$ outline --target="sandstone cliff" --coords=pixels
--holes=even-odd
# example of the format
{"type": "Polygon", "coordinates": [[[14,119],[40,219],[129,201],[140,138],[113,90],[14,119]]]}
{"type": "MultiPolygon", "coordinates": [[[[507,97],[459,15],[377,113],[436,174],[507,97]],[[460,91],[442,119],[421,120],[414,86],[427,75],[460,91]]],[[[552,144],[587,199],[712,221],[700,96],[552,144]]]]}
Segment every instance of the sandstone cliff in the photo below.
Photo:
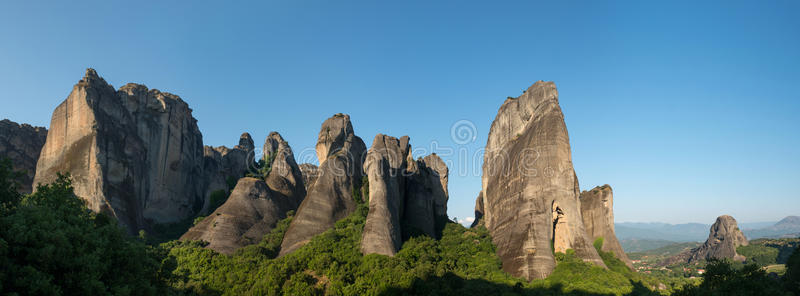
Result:
{"type": "Polygon", "coordinates": [[[243,177],[254,165],[254,143],[249,133],[243,133],[240,137],[239,144],[230,149],[224,146],[214,147],[204,145],[203,181],[206,188],[204,196],[206,199],[200,213],[205,214],[214,209],[209,209],[210,203],[209,198],[212,192],[219,190],[223,190],[227,192],[233,189],[239,178],[243,177]]]}
{"type": "Polygon", "coordinates": [[[18,189],[19,193],[31,193],[33,189],[33,181],[35,174],[36,166],[42,147],[44,146],[47,135],[47,129],[43,127],[36,127],[26,124],[18,124],[9,120],[5,119],[0,122],[0,159],[7,158],[11,160],[14,172],[21,172],[23,175],[19,181],[20,185],[18,189]]]}
{"type": "Polygon", "coordinates": [[[484,212],[483,221],[491,233],[499,255],[503,263],[503,269],[513,275],[528,279],[543,278],[549,275],[555,267],[553,251],[564,252],[568,249],[574,249],[577,255],[587,261],[604,266],[584,228],[580,207],[578,181],[573,168],[568,133],[558,101],[558,94],[554,83],[540,81],[531,86],[519,98],[508,98],[500,108],[490,130],[485,152],[482,181],[483,204],[484,212]]]}
{"type": "Polygon", "coordinates": [[[601,238],[603,239],[601,250],[605,252],[612,252],[615,256],[626,264],[629,268],[633,268],[632,262],[624,252],[616,236],[614,228],[613,201],[613,193],[612,188],[608,185],[602,185],[588,191],[585,191],[580,194],[580,201],[582,217],[587,234],[594,241],[601,238]]]}
{"type": "Polygon", "coordinates": [[[325,231],[333,226],[335,222],[351,214],[356,208],[356,203],[351,194],[361,186],[362,174],[362,163],[366,149],[364,142],[354,134],[349,115],[337,114],[323,122],[315,149],[320,164],[316,181],[309,188],[306,196],[299,208],[282,242],[280,256],[284,255],[293,251],[307,243],[312,237],[325,231]]]}
{"type": "Polygon", "coordinates": [[[88,207],[94,211],[106,213],[114,217],[131,232],[146,228],[149,223],[166,223],[178,221],[191,217],[203,207],[206,189],[203,180],[204,149],[201,135],[191,109],[180,97],[136,84],[127,84],[116,91],[92,69],[88,69],[85,76],[76,84],[68,97],[54,110],[47,139],[38,161],[34,183],[48,183],[54,180],[57,172],[68,172],[72,174],[75,193],[87,201],[88,207]]]}

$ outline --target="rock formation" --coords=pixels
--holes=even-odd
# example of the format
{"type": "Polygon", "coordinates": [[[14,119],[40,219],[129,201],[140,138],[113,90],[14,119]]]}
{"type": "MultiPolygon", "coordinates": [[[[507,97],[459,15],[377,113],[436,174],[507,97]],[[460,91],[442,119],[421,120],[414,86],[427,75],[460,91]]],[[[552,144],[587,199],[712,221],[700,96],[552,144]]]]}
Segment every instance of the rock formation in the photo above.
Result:
{"type": "Polygon", "coordinates": [[[426,157],[411,161],[405,182],[405,199],[402,224],[403,228],[404,238],[419,234],[424,234],[436,238],[440,237],[442,228],[447,220],[447,202],[449,197],[447,185],[449,171],[442,159],[435,154],[431,154],[426,157]]]}
{"type": "Polygon", "coordinates": [[[352,193],[361,186],[362,174],[362,163],[366,149],[364,142],[354,134],[349,115],[337,114],[323,122],[318,138],[316,149],[318,159],[320,164],[316,181],[309,188],[306,196],[291,223],[282,242],[280,256],[284,255],[293,251],[307,243],[312,237],[325,231],[333,226],[335,222],[351,214],[356,208],[356,202],[353,198],[352,193]]]}
{"type": "Polygon", "coordinates": [[[585,231],[580,208],[578,181],[573,168],[568,133],[558,101],[558,94],[554,83],[538,81],[517,98],[508,98],[500,108],[490,129],[484,159],[482,185],[484,214],[483,221],[491,233],[506,272],[528,279],[543,278],[549,275],[556,266],[553,251],[562,252],[572,248],[578,257],[601,266],[605,266],[585,231]]]}
{"type": "Polygon", "coordinates": [[[297,209],[302,199],[285,196],[272,191],[264,180],[250,177],[246,177],[239,180],[227,201],[221,206],[182,236],[180,240],[201,240],[209,243],[206,247],[224,254],[231,254],[236,250],[247,245],[258,243],[262,237],[273,229],[278,221],[285,218],[288,211],[297,209]]]}
{"type": "Polygon", "coordinates": [[[366,254],[373,253],[394,256],[402,244],[403,239],[417,235],[427,235],[438,239],[443,223],[447,218],[446,214],[448,169],[444,162],[437,155],[432,154],[414,161],[411,155],[411,147],[407,136],[396,138],[380,134],[375,137],[366,159],[364,169],[369,181],[369,210],[361,239],[361,251],[366,254]]]}
{"type": "Polygon", "coordinates": [[[54,180],[57,172],[68,172],[72,174],[75,193],[86,201],[90,209],[113,216],[132,233],[144,228],[151,223],[165,223],[178,221],[191,217],[203,207],[206,189],[203,180],[204,149],[201,134],[189,106],[178,96],[137,84],[127,84],[117,91],[92,69],[88,69],[85,76],[74,87],[67,99],[58,106],[53,113],[49,133],[37,165],[34,183],[48,183],[54,180]]]}
{"type": "Polygon", "coordinates": [[[211,209],[208,208],[210,204],[208,199],[213,191],[222,190],[228,191],[233,189],[239,179],[254,166],[254,143],[249,133],[243,133],[240,137],[239,144],[230,149],[224,146],[214,147],[204,145],[204,159],[203,168],[206,191],[204,195],[206,199],[201,213],[208,213],[211,209]]]}
{"type": "Polygon", "coordinates": [[[307,190],[308,190],[311,185],[315,182],[318,175],[318,167],[315,165],[307,163],[306,163],[298,165],[302,174],[303,180],[307,190]]]}
{"type": "Polygon", "coordinates": [[[9,120],[5,119],[0,122],[0,159],[7,158],[12,162],[13,170],[23,174],[19,181],[20,185],[18,189],[19,193],[31,193],[33,188],[33,181],[35,174],[36,166],[42,147],[44,146],[47,135],[47,129],[43,127],[36,127],[26,124],[18,124],[9,120]]]}
{"type": "Polygon", "coordinates": [[[473,222],[469,228],[473,228],[478,226],[482,224],[484,213],[483,196],[483,192],[481,191],[477,197],[476,199],[476,203],[474,211],[474,218],[473,222]]]}
{"type": "Polygon", "coordinates": [[[632,262],[624,252],[616,236],[614,228],[613,201],[613,193],[612,188],[608,185],[595,187],[595,188],[589,191],[583,191],[580,195],[581,212],[585,228],[588,236],[594,241],[601,238],[603,241],[601,250],[605,252],[611,252],[631,269],[633,268],[632,262]]]}
{"type": "Polygon", "coordinates": [[[717,218],[715,222],[711,227],[709,236],[703,245],[691,251],[688,260],[689,263],[701,260],[707,260],[713,258],[730,258],[737,261],[745,261],[745,257],[736,253],[736,247],[749,245],[744,235],[738,227],[736,220],[732,217],[728,215],[722,215],[717,218]]]}
{"type": "Polygon", "coordinates": [[[405,198],[405,172],[410,151],[409,138],[405,136],[399,139],[384,135],[378,134],[375,138],[364,163],[364,170],[368,177],[369,183],[369,210],[363,232],[361,244],[361,250],[365,253],[374,253],[386,255],[394,255],[401,245],[402,241],[402,234],[400,222],[402,217],[405,198]]]}
{"type": "MultiPolygon", "coordinates": [[[[264,179],[247,177],[240,179],[226,202],[201,222],[193,227],[181,237],[181,240],[201,240],[209,242],[208,247],[221,253],[230,254],[240,247],[259,242],[263,236],[273,229],[278,221],[285,218],[288,211],[297,209],[306,194],[300,170],[295,161],[293,153],[287,142],[276,132],[271,132],[264,143],[264,158],[271,161],[267,164],[270,169],[264,179]]],[[[238,147],[245,150],[249,146],[240,144],[238,147]]],[[[250,138],[248,134],[246,139],[250,138]]]]}

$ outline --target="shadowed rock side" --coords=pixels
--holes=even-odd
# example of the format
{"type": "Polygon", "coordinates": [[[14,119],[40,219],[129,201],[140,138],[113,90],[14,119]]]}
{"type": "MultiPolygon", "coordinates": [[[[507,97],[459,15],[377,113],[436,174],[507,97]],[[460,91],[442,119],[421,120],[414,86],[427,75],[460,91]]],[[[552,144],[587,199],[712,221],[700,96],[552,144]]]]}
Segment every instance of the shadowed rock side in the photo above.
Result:
{"type": "Polygon", "coordinates": [[[349,115],[337,114],[323,122],[319,135],[316,150],[320,165],[317,179],[309,189],[306,197],[303,201],[291,223],[282,242],[280,256],[284,255],[293,251],[307,243],[312,237],[325,231],[333,226],[335,222],[351,214],[356,209],[356,203],[353,198],[352,193],[361,186],[362,172],[362,162],[366,149],[364,142],[354,134],[349,115]]]}
{"type": "Polygon", "coordinates": [[[224,254],[231,254],[236,250],[242,247],[259,242],[263,236],[273,229],[278,221],[285,218],[288,211],[296,209],[302,200],[285,196],[271,191],[262,179],[247,177],[240,179],[226,202],[202,221],[193,227],[179,239],[184,240],[200,240],[209,242],[207,247],[224,254]]]}
{"type": "Polygon", "coordinates": [[[483,219],[492,236],[505,271],[513,275],[529,279],[546,278],[555,267],[553,249],[558,252],[574,249],[578,257],[601,266],[605,266],[584,230],[579,203],[579,190],[578,181],[573,169],[569,139],[562,112],[558,103],[558,94],[554,83],[538,81],[518,98],[508,98],[500,108],[490,130],[484,157],[482,184],[484,214],[483,219]]]}
{"type": "Polygon", "coordinates": [[[612,188],[608,185],[596,187],[589,191],[582,192],[580,196],[581,211],[584,224],[587,234],[593,241],[602,238],[603,242],[601,249],[605,252],[610,252],[614,253],[616,257],[625,263],[629,268],[633,268],[632,263],[623,250],[616,236],[614,228],[613,201],[613,193],[612,188]]]}
{"type": "Polygon", "coordinates": [[[730,258],[737,261],[745,261],[745,257],[736,253],[736,247],[744,245],[748,245],[748,241],[738,227],[736,220],[732,217],[728,215],[721,215],[711,227],[709,236],[703,245],[691,251],[691,255],[688,260],[689,263],[701,260],[707,260],[713,258],[730,258]]]}
{"type": "Polygon", "coordinates": [[[305,164],[300,164],[299,167],[303,177],[304,185],[305,185],[307,190],[309,189],[312,184],[316,181],[318,174],[318,167],[315,165],[307,163],[303,163],[305,164]]]}
{"type": "Polygon", "coordinates": [[[208,213],[209,199],[211,192],[218,190],[233,190],[229,187],[235,186],[235,182],[245,174],[254,164],[254,143],[249,133],[243,133],[240,137],[239,144],[230,149],[224,146],[214,147],[204,145],[204,160],[203,167],[205,184],[207,188],[204,196],[205,200],[201,213],[208,213]]]}
{"type": "Polygon", "coordinates": [[[437,155],[432,154],[414,161],[411,155],[411,148],[407,135],[400,138],[377,134],[366,158],[364,169],[369,181],[369,210],[361,239],[361,249],[364,254],[379,254],[393,256],[401,247],[403,240],[412,236],[425,235],[438,238],[447,218],[446,214],[448,169],[444,162],[437,155]]]}
{"type": "Polygon", "coordinates": [[[87,201],[88,207],[94,211],[107,213],[115,217],[132,232],[145,228],[147,223],[165,223],[183,220],[197,213],[203,207],[205,188],[203,181],[203,153],[202,137],[188,105],[178,96],[153,89],[149,90],[144,85],[128,84],[116,91],[92,69],[88,69],[84,78],[76,84],[67,99],[55,109],[51,122],[51,129],[37,165],[35,183],[48,183],[54,180],[57,172],[68,172],[72,174],[76,194],[87,201]]]}
{"type": "MultiPolygon", "coordinates": [[[[227,201],[215,211],[181,237],[181,240],[203,240],[209,242],[208,247],[222,253],[231,254],[237,249],[247,245],[259,242],[263,236],[273,229],[277,221],[285,218],[288,211],[297,209],[306,194],[299,168],[295,162],[293,153],[287,142],[276,132],[271,132],[264,143],[264,152],[265,159],[272,159],[271,168],[265,179],[249,178],[240,178],[227,201]]],[[[248,145],[240,145],[236,147],[248,148],[248,145]]]]}
{"type": "Polygon", "coordinates": [[[476,199],[476,203],[474,211],[474,220],[470,227],[471,228],[477,227],[479,225],[483,224],[484,208],[483,201],[483,192],[481,191],[476,199]]]}
{"type": "Polygon", "coordinates": [[[377,134],[364,162],[364,169],[369,181],[369,210],[363,232],[361,244],[361,249],[364,254],[374,253],[393,256],[402,244],[401,218],[403,214],[403,204],[405,200],[405,170],[407,165],[406,161],[410,153],[409,138],[405,136],[399,139],[381,134],[377,134]]]}
{"type": "Polygon", "coordinates": [[[271,190],[293,199],[302,200],[306,195],[306,188],[303,182],[302,172],[296,163],[292,150],[286,141],[276,132],[271,132],[265,141],[263,151],[265,159],[272,159],[271,169],[265,180],[271,190]]]}
{"type": "Polygon", "coordinates": [[[447,201],[449,196],[447,186],[449,172],[445,163],[435,153],[411,162],[406,180],[406,191],[403,222],[402,222],[404,238],[420,234],[424,234],[436,238],[441,237],[441,231],[447,218],[447,201]]]}
{"type": "Polygon", "coordinates": [[[35,174],[37,162],[42,148],[44,146],[47,135],[47,129],[43,127],[36,127],[26,124],[18,124],[9,120],[5,119],[0,122],[0,159],[7,158],[11,160],[14,171],[24,173],[19,181],[20,185],[18,189],[19,193],[31,193],[33,188],[33,181],[35,174]]]}

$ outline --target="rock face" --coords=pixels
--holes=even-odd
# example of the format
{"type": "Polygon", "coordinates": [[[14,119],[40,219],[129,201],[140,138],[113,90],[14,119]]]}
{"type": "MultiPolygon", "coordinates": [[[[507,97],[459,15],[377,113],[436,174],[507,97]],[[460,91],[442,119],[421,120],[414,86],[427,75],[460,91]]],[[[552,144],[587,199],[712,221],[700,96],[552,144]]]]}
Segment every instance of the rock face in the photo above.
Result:
{"type": "Polygon", "coordinates": [[[613,201],[613,193],[612,188],[608,185],[596,187],[589,191],[583,191],[580,195],[581,212],[587,235],[594,241],[602,237],[603,241],[601,249],[605,252],[612,252],[615,256],[626,264],[629,268],[633,268],[632,263],[623,250],[616,236],[614,228],[613,201]]]}
{"type": "Polygon", "coordinates": [[[728,215],[723,215],[718,217],[715,223],[711,226],[709,236],[703,245],[691,251],[688,261],[689,263],[701,260],[707,260],[713,258],[730,258],[737,261],[745,261],[745,257],[736,253],[736,248],[739,246],[748,245],[748,242],[744,235],[738,227],[736,220],[732,217],[728,215]]]}
{"type": "Polygon", "coordinates": [[[482,223],[484,214],[483,196],[483,192],[481,191],[476,199],[476,203],[474,211],[474,220],[470,227],[472,228],[476,227],[482,223]]]}
{"type": "Polygon", "coordinates": [[[201,134],[189,106],[178,96],[136,84],[127,84],[116,91],[92,69],[88,69],[84,78],[77,83],[66,100],[57,107],[53,113],[50,131],[38,162],[34,183],[48,183],[54,180],[57,172],[68,172],[72,174],[75,193],[86,201],[90,209],[112,215],[131,232],[146,228],[148,224],[175,222],[192,216],[202,208],[206,190],[203,179],[204,151],[201,134]]]}
{"type": "Polygon", "coordinates": [[[404,238],[417,235],[427,235],[438,239],[446,215],[448,168],[437,155],[432,154],[414,161],[411,155],[411,147],[407,136],[396,138],[380,134],[375,137],[366,159],[364,169],[369,181],[369,210],[362,236],[361,251],[366,254],[373,253],[392,256],[398,251],[404,238]]]}
{"type": "Polygon", "coordinates": [[[297,209],[302,199],[286,196],[276,193],[269,188],[264,180],[255,178],[246,177],[239,180],[227,201],[214,212],[192,228],[179,239],[184,240],[201,240],[209,242],[207,247],[224,254],[231,254],[236,250],[247,245],[258,243],[264,235],[273,229],[278,221],[285,218],[288,211],[297,209]]]}
{"type": "Polygon", "coordinates": [[[31,193],[33,188],[33,181],[35,174],[36,166],[42,147],[44,146],[47,135],[47,129],[43,127],[36,127],[26,124],[18,124],[7,119],[0,121],[0,159],[7,158],[11,160],[14,171],[23,173],[18,190],[21,193],[31,193]]]}
{"type": "Polygon", "coordinates": [[[316,150],[320,165],[316,181],[309,187],[307,195],[300,206],[282,242],[280,256],[284,255],[293,251],[307,243],[312,237],[332,227],[334,223],[352,213],[356,208],[356,202],[351,194],[361,186],[362,174],[362,163],[366,149],[364,142],[354,134],[349,115],[337,114],[323,122],[317,141],[316,150]]]}
{"type": "Polygon", "coordinates": [[[573,168],[568,133],[558,101],[558,94],[554,83],[539,81],[527,89],[523,95],[517,98],[508,98],[500,108],[490,130],[484,157],[482,184],[484,215],[483,221],[492,235],[505,271],[513,275],[529,279],[543,278],[549,275],[556,266],[552,249],[559,253],[572,248],[578,257],[598,265],[605,266],[585,231],[580,208],[578,181],[573,168]]]}
{"type": "Polygon", "coordinates": [[[203,178],[207,189],[204,195],[206,199],[201,213],[208,213],[209,199],[211,192],[218,190],[232,190],[239,178],[243,177],[248,170],[254,165],[254,143],[249,133],[243,133],[240,137],[239,144],[230,149],[224,146],[214,147],[204,145],[204,159],[203,168],[204,176],[203,178]]]}
{"type": "MultiPolygon", "coordinates": [[[[240,179],[224,204],[182,236],[180,240],[201,240],[209,242],[208,248],[215,250],[221,253],[230,254],[241,247],[259,242],[263,236],[273,229],[278,221],[285,218],[288,211],[297,209],[306,194],[300,170],[295,161],[292,150],[286,141],[276,132],[271,132],[264,143],[264,159],[272,160],[268,163],[271,169],[263,179],[249,177],[240,179]]],[[[252,152],[252,141],[249,136],[242,136],[243,141],[234,148],[252,152]]]]}
{"type": "Polygon", "coordinates": [[[380,134],[375,137],[364,164],[364,170],[369,180],[369,210],[363,232],[361,244],[362,253],[374,253],[386,255],[394,255],[401,245],[402,241],[402,232],[400,222],[403,215],[403,210],[405,199],[405,184],[407,160],[410,151],[409,138],[405,136],[399,139],[380,134]]]}
{"type": "Polygon", "coordinates": [[[436,238],[440,237],[442,228],[447,220],[448,182],[449,169],[437,154],[432,154],[410,162],[406,180],[404,211],[402,224],[404,237],[423,234],[436,238]]]}
{"type": "Polygon", "coordinates": [[[315,165],[307,163],[304,163],[299,165],[303,178],[303,180],[307,190],[308,190],[311,185],[316,181],[318,174],[318,167],[315,165]]]}

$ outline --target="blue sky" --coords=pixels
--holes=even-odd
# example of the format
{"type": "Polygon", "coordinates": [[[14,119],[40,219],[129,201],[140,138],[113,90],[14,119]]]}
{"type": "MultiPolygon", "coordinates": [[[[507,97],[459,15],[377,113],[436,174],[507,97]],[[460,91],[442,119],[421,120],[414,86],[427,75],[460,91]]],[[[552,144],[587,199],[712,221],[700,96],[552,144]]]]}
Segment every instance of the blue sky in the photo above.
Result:
{"type": "Polygon", "coordinates": [[[321,122],[336,112],[350,113],[357,134],[369,145],[375,134],[409,135],[417,152],[440,150],[451,164],[449,214],[462,219],[473,215],[474,199],[480,189],[480,163],[471,159],[485,144],[489,127],[504,98],[517,95],[537,80],[556,81],[571,140],[574,164],[583,190],[607,183],[614,187],[616,221],[713,222],[716,215],[731,214],[741,222],[772,221],[800,213],[800,152],[800,91],[800,3],[793,1],[726,1],[701,3],[672,1],[561,1],[535,2],[399,1],[381,4],[376,1],[290,1],[249,3],[164,1],[128,5],[117,1],[45,2],[5,1],[0,4],[0,117],[47,127],[52,110],[64,99],[89,66],[116,87],[132,81],[180,95],[191,105],[207,145],[235,145],[241,132],[251,132],[259,145],[271,130],[279,131],[291,144],[299,161],[308,159],[306,148],[313,148],[321,122]],[[451,127],[462,119],[475,124],[475,141],[462,144],[451,139],[451,127]]]}

